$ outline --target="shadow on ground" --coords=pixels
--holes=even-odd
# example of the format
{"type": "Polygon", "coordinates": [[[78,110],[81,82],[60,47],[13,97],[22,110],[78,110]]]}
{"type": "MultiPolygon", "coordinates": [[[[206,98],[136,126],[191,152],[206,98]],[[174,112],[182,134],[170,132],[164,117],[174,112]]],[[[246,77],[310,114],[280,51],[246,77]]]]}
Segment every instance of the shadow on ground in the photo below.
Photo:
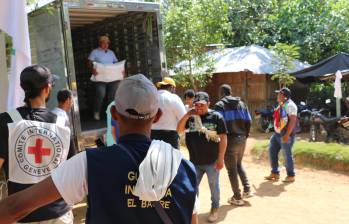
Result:
{"type": "Polygon", "coordinates": [[[281,195],[281,193],[285,192],[285,186],[286,186],[289,184],[281,182],[283,183],[280,184],[280,182],[267,181],[263,182],[257,187],[254,184],[253,187],[255,191],[255,195],[261,197],[277,197],[281,195]]]}

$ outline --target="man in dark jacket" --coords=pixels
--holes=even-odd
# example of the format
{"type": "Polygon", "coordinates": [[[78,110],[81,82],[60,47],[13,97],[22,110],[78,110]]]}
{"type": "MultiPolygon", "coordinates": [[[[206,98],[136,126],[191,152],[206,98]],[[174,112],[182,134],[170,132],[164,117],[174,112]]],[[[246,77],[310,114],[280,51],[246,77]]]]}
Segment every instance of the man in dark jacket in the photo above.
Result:
{"type": "Polygon", "coordinates": [[[219,92],[221,100],[215,104],[215,110],[222,114],[226,122],[228,133],[227,138],[228,142],[225,157],[225,165],[227,169],[230,181],[234,194],[228,201],[228,203],[240,206],[244,205],[244,201],[242,200],[242,196],[247,198],[252,196],[248,179],[242,165],[242,161],[245,149],[246,140],[249,135],[251,123],[251,117],[247,107],[243,101],[238,97],[231,96],[231,87],[226,84],[219,87],[219,92]],[[244,190],[242,195],[239,186],[238,176],[240,176],[244,190]]]}

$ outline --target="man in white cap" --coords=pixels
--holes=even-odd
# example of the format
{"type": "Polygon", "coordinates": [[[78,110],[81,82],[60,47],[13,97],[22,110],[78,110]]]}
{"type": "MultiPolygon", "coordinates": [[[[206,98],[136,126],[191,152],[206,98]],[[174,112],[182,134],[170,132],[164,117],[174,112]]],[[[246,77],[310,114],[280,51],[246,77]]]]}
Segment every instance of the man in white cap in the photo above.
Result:
{"type": "Polygon", "coordinates": [[[1,216],[0,223],[12,223],[34,209],[61,198],[62,198],[70,205],[82,201],[86,195],[88,199],[88,209],[86,219],[86,223],[101,223],[105,224],[112,223],[191,223],[196,195],[196,178],[194,166],[188,161],[184,159],[179,151],[172,148],[169,144],[159,141],[151,141],[149,137],[152,123],[157,121],[161,115],[156,88],[144,75],[136,75],[127,78],[121,82],[115,96],[115,104],[112,108],[112,114],[114,119],[118,120],[120,127],[120,137],[118,145],[87,150],[78,154],[53,171],[52,176],[40,183],[17,194],[11,196],[0,202],[0,212],[1,216]]]}

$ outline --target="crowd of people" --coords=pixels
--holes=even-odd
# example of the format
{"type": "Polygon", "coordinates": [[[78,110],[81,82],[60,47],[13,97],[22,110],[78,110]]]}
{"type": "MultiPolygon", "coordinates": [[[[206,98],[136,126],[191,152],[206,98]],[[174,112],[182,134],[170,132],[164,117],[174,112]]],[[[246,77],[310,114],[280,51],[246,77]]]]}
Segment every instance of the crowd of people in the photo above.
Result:
{"type": "MultiPolygon", "coordinates": [[[[176,84],[173,79],[166,77],[155,85],[142,74],[130,76],[112,84],[99,84],[95,91],[103,98],[106,90],[110,87],[108,111],[109,138],[104,146],[77,153],[73,145],[68,114],[73,104],[72,93],[68,90],[60,90],[57,95],[58,107],[51,111],[46,106],[57,77],[51,74],[48,68],[40,65],[34,65],[23,69],[20,78],[20,84],[25,93],[24,106],[11,111],[0,114],[0,166],[5,170],[9,196],[0,201],[0,223],[73,223],[72,206],[87,197],[88,204],[86,218],[86,223],[198,223],[199,195],[199,186],[203,176],[207,175],[211,196],[211,210],[207,218],[210,223],[219,219],[220,196],[220,171],[226,166],[233,194],[228,198],[229,205],[244,206],[246,198],[253,197],[248,177],[242,163],[248,136],[249,138],[252,119],[246,104],[239,97],[233,96],[231,87],[226,83],[218,88],[220,100],[213,105],[207,92],[189,90],[185,91],[183,100],[175,93],[176,84]],[[189,161],[184,158],[181,151],[184,146],[180,144],[180,136],[185,138],[185,145],[189,152],[189,161]]],[[[279,181],[278,155],[281,149],[285,152],[287,176],[284,181],[292,183],[295,179],[292,152],[295,136],[297,108],[291,99],[290,89],[284,88],[278,92],[277,98],[279,106],[274,113],[275,132],[270,141],[271,174],[264,179],[272,181],[279,181]]],[[[116,61],[116,56],[107,50],[109,39],[100,38],[100,50],[94,50],[88,60],[104,58],[112,63],[116,61]]],[[[100,120],[99,112],[100,101],[96,102],[95,119],[100,120]]]]}

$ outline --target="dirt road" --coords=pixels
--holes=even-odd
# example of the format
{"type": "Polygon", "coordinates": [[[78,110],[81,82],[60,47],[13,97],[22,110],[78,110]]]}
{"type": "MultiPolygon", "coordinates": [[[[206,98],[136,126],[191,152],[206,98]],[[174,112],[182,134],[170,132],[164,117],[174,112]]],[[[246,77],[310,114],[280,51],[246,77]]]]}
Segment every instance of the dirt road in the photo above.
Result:
{"type": "MultiPolygon", "coordinates": [[[[227,200],[232,193],[228,177],[225,167],[220,176],[221,190],[221,207],[219,211],[219,219],[217,223],[238,224],[274,224],[278,223],[287,224],[349,224],[349,176],[337,174],[330,172],[308,169],[298,169],[296,182],[292,184],[284,184],[280,181],[275,183],[263,181],[263,177],[269,173],[269,168],[268,164],[264,162],[254,161],[247,150],[244,160],[245,168],[256,196],[247,200],[245,207],[237,207],[228,205],[227,200]]],[[[204,177],[200,187],[200,211],[199,219],[200,223],[206,223],[206,219],[210,208],[210,194],[207,179],[204,177]]],[[[75,210],[76,218],[76,223],[82,223],[84,220],[85,204],[79,204],[75,210]]],[[[256,139],[248,139],[248,150],[254,145],[256,139]]],[[[282,170],[282,179],[285,175],[285,170],[282,170]]]]}
{"type": "MultiPolygon", "coordinates": [[[[273,224],[277,223],[288,224],[330,224],[349,224],[349,176],[340,175],[329,172],[307,169],[298,169],[296,182],[292,184],[285,184],[280,181],[275,183],[264,181],[263,177],[269,173],[269,167],[267,163],[254,161],[247,150],[244,160],[245,168],[256,196],[247,200],[246,206],[242,207],[231,206],[227,204],[227,198],[231,196],[232,192],[226,170],[221,173],[221,199],[220,218],[217,223],[255,224],[273,224]]],[[[200,214],[200,223],[206,223],[206,219],[210,206],[210,195],[207,180],[200,185],[200,199],[201,203],[200,214]]],[[[249,139],[248,144],[248,150],[254,145],[256,139],[249,139]]],[[[282,177],[285,177],[285,170],[282,170],[282,177]]]]}

